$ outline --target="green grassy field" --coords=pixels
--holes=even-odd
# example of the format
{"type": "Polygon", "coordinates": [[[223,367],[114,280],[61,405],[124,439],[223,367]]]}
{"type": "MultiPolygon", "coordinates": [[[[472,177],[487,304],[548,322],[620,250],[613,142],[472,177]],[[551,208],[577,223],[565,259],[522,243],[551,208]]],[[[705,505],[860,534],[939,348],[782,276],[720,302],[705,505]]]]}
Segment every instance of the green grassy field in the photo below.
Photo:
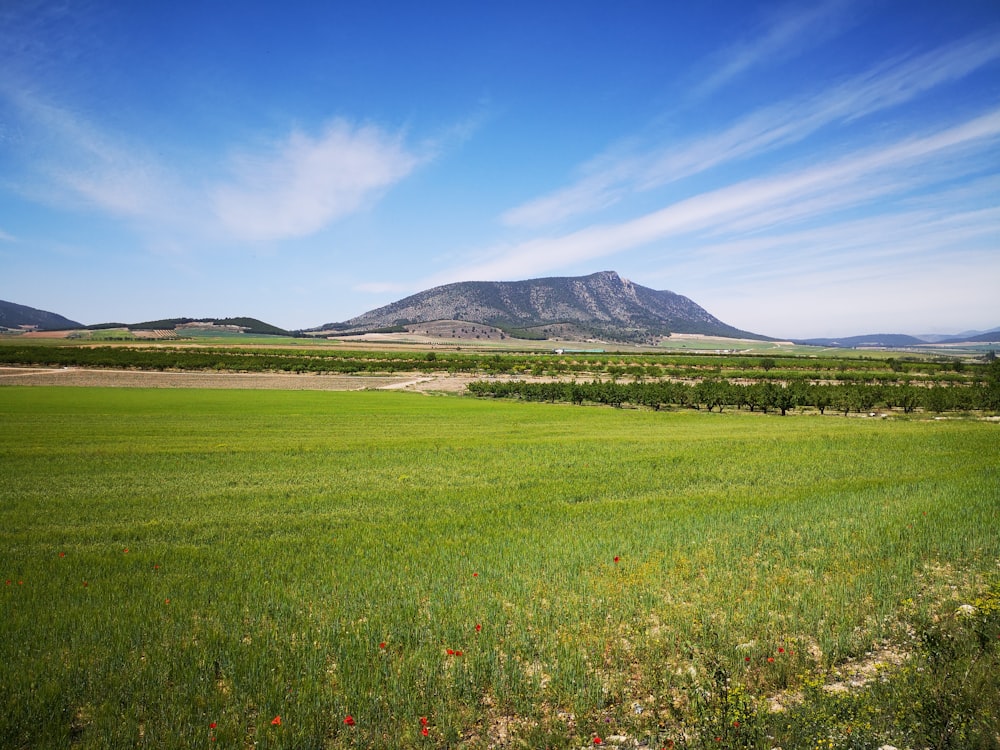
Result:
{"type": "MultiPolygon", "coordinates": [[[[1000,444],[997,424],[962,420],[876,420],[623,410],[385,393],[5,388],[0,391],[0,733],[7,747],[258,747],[263,748],[581,746],[622,735],[660,746],[771,747],[778,721],[753,707],[781,691],[796,689],[885,639],[905,639],[908,627],[982,593],[996,573],[1000,551],[1000,444]]],[[[880,728],[857,726],[853,747],[878,747],[880,728]]]]}

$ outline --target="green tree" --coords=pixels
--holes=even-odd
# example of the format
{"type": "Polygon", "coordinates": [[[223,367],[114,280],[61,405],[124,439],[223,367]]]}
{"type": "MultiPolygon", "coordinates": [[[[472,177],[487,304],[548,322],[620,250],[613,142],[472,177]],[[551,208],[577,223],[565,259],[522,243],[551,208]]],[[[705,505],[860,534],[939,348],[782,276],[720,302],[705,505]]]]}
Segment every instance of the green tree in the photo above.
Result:
{"type": "Polygon", "coordinates": [[[846,385],[840,385],[835,388],[833,392],[831,405],[839,411],[842,411],[846,418],[850,410],[856,406],[857,400],[855,394],[855,387],[846,385]]]}
{"type": "Polygon", "coordinates": [[[895,400],[896,404],[903,409],[904,413],[911,413],[920,403],[920,398],[916,388],[908,384],[898,387],[895,400]]]}
{"type": "Polygon", "coordinates": [[[779,409],[782,416],[786,416],[786,410],[796,407],[796,400],[794,391],[790,388],[786,386],[782,386],[777,388],[774,394],[774,405],[779,409]]]}
{"type": "Polygon", "coordinates": [[[809,398],[813,406],[819,410],[821,414],[825,414],[825,409],[832,405],[833,397],[830,386],[822,385],[816,385],[809,388],[809,398]]]}
{"type": "Polygon", "coordinates": [[[948,409],[951,401],[949,393],[950,389],[937,385],[925,390],[923,400],[925,409],[936,413],[940,413],[948,409]]]}

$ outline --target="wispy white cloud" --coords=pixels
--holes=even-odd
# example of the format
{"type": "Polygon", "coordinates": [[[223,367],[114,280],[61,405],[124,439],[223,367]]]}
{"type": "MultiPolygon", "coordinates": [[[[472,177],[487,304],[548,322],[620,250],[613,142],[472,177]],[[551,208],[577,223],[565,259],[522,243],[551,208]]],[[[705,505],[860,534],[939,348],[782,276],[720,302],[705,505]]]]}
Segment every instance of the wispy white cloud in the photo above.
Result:
{"type": "Polygon", "coordinates": [[[955,258],[953,262],[932,267],[904,264],[894,269],[883,265],[864,272],[856,267],[764,281],[747,279],[723,295],[712,294],[713,285],[686,289],[686,293],[694,297],[720,318],[744,329],[775,336],[797,337],[842,336],[866,333],[952,333],[969,328],[968,320],[980,321],[977,325],[982,328],[996,326],[995,290],[1000,278],[996,272],[977,273],[974,259],[955,258]]]}
{"type": "Polygon", "coordinates": [[[646,286],[681,290],[724,320],[745,329],[776,336],[836,336],[882,330],[917,334],[936,330],[956,332],[970,320],[988,322],[996,316],[995,290],[1000,281],[1000,267],[994,262],[1000,237],[1000,208],[959,209],[971,196],[977,203],[996,193],[989,179],[978,184],[979,195],[970,195],[970,186],[942,186],[914,201],[904,201],[896,213],[814,222],[807,226],[777,227],[756,233],[732,232],[717,238],[704,234],[675,252],[649,252],[641,276],[646,286]],[[934,320],[915,329],[914,320],[934,320]]]}
{"type": "Polygon", "coordinates": [[[700,236],[702,243],[705,238],[770,231],[790,223],[810,220],[835,221],[834,214],[878,199],[906,197],[932,185],[944,174],[975,176],[984,155],[993,153],[1000,136],[1000,108],[938,131],[875,148],[863,149],[843,157],[785,173],[747,180],[698,194],[632,220],[611,224],[592,225],[572,233],[535,239],[493,251],[491,259],[429,280],[434,283],[462,279],[522,278],[556,268],[606,257],[656,242],[700,236]],[[943,173],[937,168],[944,162],[949,168],[943,173]]]}
{"type": "Polygon", "coordinates": [[[750,330],[781,336],[841,335],[885,331],[918,334],[934,330],[955,332],[974,319],[985,325],[996,325],[996,289],[1000,281],[1000,267],[993,261],[1000,234],[996,215],[960,215],[952,221],[938,223],[917,212],[876,219],[821,226],[791,235],[759,237],[750,245],[736,243],[717,254],[717,248],[702,247],[690,263],[665,264],[656,276],[665,285],[683,278],[686,292],[723,319],[750,330]],[[738,279],[740,284],[721,287],[719,269],[724,269],[725,278],[738,279]]]}
{"type": "Polygon", "coordinates": [[[27,90],[0,86],[0,94],[11,104],[19,119],[25,171],[22,176],[8,178],[28,197],[44,202],[98,210],[120,218],[147,220],[176,211],[180,189],[175,177],[157,158],[141,145],[120,134],[113,136],[92,125],[83,115],[47,102],[27,90]]]}
{"type": "Polygon", "coordinates": [[[18,240],[14,236],[0,229],[0,241],[7,242],[15,242],[18,240]]]}
{"type": "Polygon", "coordinates": [[[330,123],[317,138],[296,130],[284,141],[258,153],[245,151],[233,157],[231,182],[216,187],[212,193],[213,204],[220,222],[233,236],[251,240],[275,240],[312,234],[334,221],[358,210],[384,190],[406,177],[421,163],[422,158],[406,147],[401,136],[387,133],[373,125],[356,126],[339,118],[330,123]]]}
{"type": "Polygon", "coordinates": [[[316,137],[295,129],[285,138],[259,149],[237,148],[226,166],[213,165],[208,157],[198,165],[186,164],[187,175],[140,142],[122,134],[104,131],[80,113],[49,103],[26,88],[0,85],[0,95],[13,109],[25,135],[22,175],[6,176],[9,185],[31,199],[64,207],[97,211],[147,229],[162,244],[164,230],[175,235],[221,241],[268,241],[310,235],[369,204],[441,149],[470,132],[477,125],[470,119],[417,152],[404,143],[403,135],[390,133],[373,125],[354,125],[343,119],[331,121],[316,137]],[[206,185],[204,179],[190,177],[198,168],[205,172],[229,171],[229,180],[206,185]]]}
{"type": "Polygon", "coordinates": [[[835,123],[846,124],[913,99],[935,87],[956,81],[1000,59],[1000,37],[995,34],[965,39],[926,53],[888,61],[821,92],[788,100],[753,111],[719,132],[662,147],[609,152],[592,160],[581,169],[583,177],[567,187],[514,208],[501,217],[506,224],[533,227],[557,223],[570,217],[602,210],[634,192],[652,189],[711,169],[727,163],[751,157],[800,142],[821,129],[835,123]]]}
{"type": "MultiPolygon", "coordinates": [[[[777,282],[793,278],[799,283],[812,278],[832,279],[831,273],[841,275],[850,280],[888,273],[899,276],[922,266],[941,268],[943,247],[949,262],[957,261],[960,256],[982,258],[1000,237],[1000,208],[950,213],[927,210],[904,210],[893,214],[845,220],[791,231],[777,231],[749,237],[737,235],[718,242],[700,244],[686,259],[670,258],[662,274],[652,273],[651,279],[684,277],[697,286],[710,281],[721,267],[749,284],[777,282]]],[[[948,191],[934,194],[935,199],[948,202],[948,191]]]]}
{"type": "Polygon", "coordinates": [[[752,38],[735,44],[714,55],[714,68],[697,87],[697,95],[706,96],[757,67],[776,64],[796,55],[806,48],[813,47],[837,34],[847,22],[847,12],[853,4],[847,0],[828,0],[824,2],[805,4],[793,3],[785,6],[754,31],[752,38]]]}
{"type": "Polygon", "coordinates": [[[134,219],[148,219],[165,216],[173,207],[169,177],[155,159],[147,159],[142,154],[95,141],[81,142],[83,148],[74,164],[66,163],[50,163],[47,169],[54,182],[86,204],[116,216],[134,219]]]}

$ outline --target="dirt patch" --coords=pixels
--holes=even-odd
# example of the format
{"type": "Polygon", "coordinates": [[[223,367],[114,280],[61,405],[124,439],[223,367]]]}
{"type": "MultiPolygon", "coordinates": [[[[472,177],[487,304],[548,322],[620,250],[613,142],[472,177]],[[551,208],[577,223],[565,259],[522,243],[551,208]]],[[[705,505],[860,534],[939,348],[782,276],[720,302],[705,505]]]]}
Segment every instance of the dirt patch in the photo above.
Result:
{"type": "Polygon", "coordinates": [[[69,337],[74,332],[70,330],[64,330],[62,331],[28,331],[20,334],[20,337],[28,339],[64,339],[69,337]]]}
{"type": "Polygon", "coordinates": [[[833,671],[833,680],[823,685],[823,690],[830,693],[845,693],[863,688],[884,673],[898,668],[904,664],[908,657],[907,653],[900,647],[890,644],[885,644],[880,648],[868,654],[862,659],[846,662],[833,671]]]}
{"type": "Polygon", "coordinates": [[[171,372],[82,369],[78,368],[53,369],[43,368],[0,368],[0,385],[168,388],[311,390],[348,391],[408,387],[415,379],[411,376],[368,376],[308,374],[261,373],[171,372]]]}
{"type": "MultiPolygon", "coordinates": [[[[395,373],[391,375],[354,375],[320,374],[153,371],[76,368],[38,368],[0,367],[0,386],[9,385],[159,388],[197,388],[353,391],[362,390],[402,390],[429,393],[465,393],[470,382],[484,379],[483,375],[458,375],[450,373],[395,373]]],[[[512,377],[508,379],[542,382],[556,380],[560,378],[512,377]]]]}
{"type": "MultiPolygon", "coordinates": [[[[846,693],[861,690],[874,680],[901,667],[908,658],[907,652],[899,646],[886,641],[860,658],[849,660],[839,665],[830,672],[820,688],[826,692],[836,694],[846,693]]],[[[803,702],[804,694],[802,690],[788,690],[768,697],[767,702],[770,712],[782,712],[803,702]]]]}

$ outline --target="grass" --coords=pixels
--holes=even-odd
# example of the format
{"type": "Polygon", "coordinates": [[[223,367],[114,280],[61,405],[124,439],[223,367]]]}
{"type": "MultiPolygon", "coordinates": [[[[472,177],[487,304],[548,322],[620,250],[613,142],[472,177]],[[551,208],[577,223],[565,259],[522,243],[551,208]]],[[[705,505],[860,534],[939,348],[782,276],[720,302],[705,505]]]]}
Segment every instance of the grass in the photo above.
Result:
{"type": "Polygon", "coordinates": [[[981,589],[1000,558],[1000,486],[996,425],[969,421],[890,421],[768,417],[747,414],[659,413],[383,393],[23,388],[0,388],[0,566],[0,665],[0,734],[11,747],[189,746],[320,748],[484,747],[501,739],[531,747],[577,747],[605,734],[690,744],[708,735],[690,723],[697,715],[730,718],[690,691],[726,673],[747,719],[757,699],[790,688],[902,631],[902,617],[926,618],[981,589]]]}

